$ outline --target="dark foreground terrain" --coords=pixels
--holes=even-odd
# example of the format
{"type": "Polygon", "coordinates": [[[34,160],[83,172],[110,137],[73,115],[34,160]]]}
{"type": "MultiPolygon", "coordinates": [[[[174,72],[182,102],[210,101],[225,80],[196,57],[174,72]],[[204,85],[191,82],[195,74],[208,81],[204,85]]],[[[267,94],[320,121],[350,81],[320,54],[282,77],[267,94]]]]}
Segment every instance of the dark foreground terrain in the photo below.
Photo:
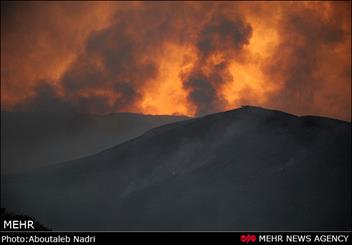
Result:
{"type": "Polygon", "coordinates": [[[25,213],[34,217],[55,230],[351,230],[351,123],[325,118],[310,116],[299,117],[282,112],[252,107],[243,107],[239,109],[175,123],[152,129],[141,136],[89,157],[52,166],[27,174],[12,176],[2,176],[2,206],[19,213],[25,213]]]}

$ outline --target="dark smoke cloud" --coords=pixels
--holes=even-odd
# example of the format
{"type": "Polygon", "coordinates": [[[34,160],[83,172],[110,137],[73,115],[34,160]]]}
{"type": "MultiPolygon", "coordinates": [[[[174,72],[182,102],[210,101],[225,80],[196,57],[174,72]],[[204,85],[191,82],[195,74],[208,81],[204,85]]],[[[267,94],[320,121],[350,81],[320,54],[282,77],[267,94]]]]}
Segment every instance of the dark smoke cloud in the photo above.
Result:
{"type": "Polygon", "coordinates": [[[20,111],[24,110],[27,111],[29,110],[39,112],[45,112],[68,113],[92,112],[96,112],[109,113],[105,110],[108,106],[108,102],[106,96],[97,95],[93,95],[89,97],[79,96],[73,101],[69,101],[65,98],[57,93],[57,89],[51,82],[47,81],[41,81],[35,89],[36,94],[29,99],[22,103],[17,105],[16,109],[20,111]]]}
{"type": "Polygon", "coordinates": [[[56,108],[63,110],[96,113],[106,113],[120,111],[159,114],[181,113],[194,116],[231,109],[247,104],[270,107],[298,114],[313,114],[351,120],[351,2],[263,2],[254,4],[245,2],[137,2],[130,3],[104,2],[74,3],[48,2],[2,3],[1,14],[1,110],[52,110],[56,108]]]}
{"type": "MultiPolygon", "coordinates": [[[[349,34],[343,28],[343,20],[340,16],[346,16],[341,9],[343,6],[336,6],[333,18],[325,19],[321,14],[319,9],[302,8],[287,10],[279,28],[281,43],[277,48],[273,56],[272,62],[268,66],[267,73],[272,75],[274,81],[278,81],[277,76],[283,77],[283,89],[270,97],[270,106],[301,114],[306,113],[317,113],[318,109],[322,115],[329,104],[325,99],[325,107],[319,106],[316,100],[320,92],[325,89],[324,76],[317,76],[322,70],[321,64],[325,61],[331,61],[328,70],[337,72],[336,66],[346,66],[346,70],[351,70],[350,65],[344,63],[336,64],[334,51],[342,42],[346,42],[349,34]]],[[[347,105],[348,101],[341,103],[337,103],[335,99],[332,106],[341,105],[347,105]]],[[[347,74],[341,78],[346,81],[350,81],[350,75],[347,74]]],[[[348,98],[348,96],[340,94],[336,97],[348,98]]],[[[348,91],[339,91],[343,93],[348,91]]]]}
{"type": "Polygon", "coordinates": [[[16,109],[20,111],[25,109],[25,111],[30,110],[38,112],[48,112],[52,111],[60,113],[61,112],[76,112],[75,108],[68,102],[62,99],[57,93],[57,91],[49,81],[42,81],[35,87],[36,95],[32,96],[30,100],[27,100],[23,103],[21,103],[16,106],[16,109]]]}
{"type": "MultiPolygon", "coordinates": [[[[158,76],[158,64],[154,58],[162,49],[163,44],[168,41],[194,42],[197,50],[197,60],[191,72],[187,74],[180,74],[183,81],[183,87],[188,90],[190,103],[196,107],[196,116],[223,110],[227,103],[217,92],[219,86],[233,79],[228,69],[230,59],[236,59],[244,45],[248,43],[252,33],[252,27],[239,17],[232,19],[219,15],[214,14],[207,23],[198,30],[192,25],[185,25],[182,21],[185,16],[185,11],[180,4],[171,9],[169,5],[161,4],[145,5],[140,10],[133,9],[116,13],[113,23],[109,27],[91,34],[87,40],[83,51],[61,77],[59,82],[64,94],[60,96],[50,89],[50,93],[43,93],[38,85],[35,96],[25,103],[34,107],[40,107],[44,110],[58,107],[72,111],[104,113],[115,111],[137,111],[138,103],[142,98],[141,89],[158,76]],[[215,63],[209,59],[215,54],[221,54],[223,60],[215,63]],[[55,102],[55,106],[47,106],[55,102]]],[[[47,83],[45,86],[50,87],[47,83]]]]}
{"type": "Polygon", "coordinates": [[[147,81],[155,77],[158,73],[156,64],[151,60],[141,60],[146,51],[141,43],[147,36],[142,36],[143,40],[137,40],[128,33],[128,19],[119,19],[119,21],[109,28],[94,34],[90,37],[87,43],[84,54],[80,56],[64,75],[62,79],[62,84],[66,94],[73,97],[82,92],[89,90],[101,90],[105,91],[109,90],[117,96],[111,105],[106,104],[106,111],[124,110],[124,108],[133,107],[135,102],[140,96],[138,89],[147,81]]]}
{"type": "MultiPolygon", "coordinates": [[[[171,9],[168,5],[161,3],[159,4],[143,5],[143,9],[137,8],[122,10],[116,13],[110,26],[104,29],[92,33],[87,40],[84,49],[61,77],[59,83],[63,91],[63,97],[75,110],[80,111],[103,113],[115,111],[135,111],[141,98],[140,90],[150,81],[158,76],[158,67],[154,57],[159,53],[165,40],[175,40],[176,26],[175,18],[182,16],[177,14],[177,8],[171,9]]],[[[32,106],[47,107],[39,102],[45,102],[48,96],[52,95],[55,102],[58,96],[52,93],[43,93],[36,89],[36,94],[32,99],[32,106]]]]}
{"type": "Polygon", "coordinates": [[[241,18],[237,18],[234,20],[226,19],[228,18],[222,16],[216,17],[214,16],[212,20],[204,27],[200,34],[197,44],[198,49],[200,53],[202,59],[206,59],[212,52],[230,52],[234,49],[237,50],[241,49],[244,44],[248,44],[250,38],[252,33],[252,29],[249,23],[245,23],[241,18]]]}
{"type": "Polygon", "coordinates": [[[219,111],[226,106],[226,102],[217,92],[217,88],[223,84],[234,79],[228,71],[229,61],[236,58],[243,46],[249,42],[252,32],[251,26],[243,20],[239,18],[231,20],[221,16],[217,18],[215,17],[208,23],[204,27],[201,31],[196,45],[198,53],[198,59],[192,71],[188,74],[181,74],[184,81],[184,86],[189,92],[188,96],[190,100],[196,107],[196,114],[201,115],[219,111]],[[211,61],[211,55],[222,55],[222,61],[218,63],[211,61]],[[204,71],[209,68],[210,72],[204,71]]]}

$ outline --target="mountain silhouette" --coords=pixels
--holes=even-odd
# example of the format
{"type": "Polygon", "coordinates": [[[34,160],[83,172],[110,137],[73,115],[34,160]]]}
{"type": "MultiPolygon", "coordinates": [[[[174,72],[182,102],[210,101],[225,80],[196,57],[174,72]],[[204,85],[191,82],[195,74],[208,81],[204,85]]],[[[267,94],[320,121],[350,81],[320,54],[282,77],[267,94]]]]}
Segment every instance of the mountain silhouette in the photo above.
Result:
{"type": "Polygon", "coordinates": [[[199,118],[181,121],[152,129],[138,137],[94,155],[76,160],[47,167],[25,174],[2,177],[2,205],[12,210],[34,216],[55,230],[175,230],[179,231],[208,230],[351,230],[351,123],[327,118],[312,116],[296,116],[279,111],[247,106],[238,109],[209,115],[199,118]]]}
{"type": "MultiPolygon", "coordinates": [[[[1,208],[1,223],[5,222],[14,221],[12,220],[29,221],[27,220],[33,221],[33,227],[35,228],[30,230],[39,231],[50,231],[50,229],[44,226],[33,218],[34,217],[29,217],[25,215],[20,214],[22,215],[11,213],[12,212],[7,212],[5,208],[1,208]]],[[[1,229],[2,231],[11,230],[11,228],[6,227],[6,228],[2,226],[1,229]]],[[[20,230],[26,230],[26,228],[21,227],[20,230]]]]}
{"type": "Polygon", "coordinates": [[[30,170],[37,167],[71,160],[93,154],[135,137],[154,127],[173,122],[186,119],[186,117],[168,116],[159,116],[145,115],[130,113],[115,113],[107,115],[98,115],[80,114],[64,112],[59,113],[41,112],[1,112],[1,173],[16,173],[30,170]]]}

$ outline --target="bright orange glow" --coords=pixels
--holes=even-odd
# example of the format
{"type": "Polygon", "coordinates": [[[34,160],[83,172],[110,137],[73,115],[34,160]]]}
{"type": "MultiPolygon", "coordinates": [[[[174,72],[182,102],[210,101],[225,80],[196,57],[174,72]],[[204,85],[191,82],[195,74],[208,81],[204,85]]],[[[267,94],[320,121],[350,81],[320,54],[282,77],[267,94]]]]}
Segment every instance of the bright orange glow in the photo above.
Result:
{"type": "Polygon", "coordinates": [[[158,59],[159,67],[159,77],[143,88],[143,99],[140,105],[140,109],[143,113],[152,114],[165,114],[194,115],[194,112],[187,102],[187,93],[183,88],[181,79],[179,75],[180,70],[185,69],[190,65],[189,63],[184,65],[184,59],[185,55],[190,54],[190,49],[170,43],[167,43],[163,53],[158,59]]]}
{"type": "Polygon", "coordinates": [[[147,114],[176,114],[196,116],[201,103],[205,103],[204,109],[213,105],[215,110],[226,110],[249,104],[280,109],[297,114],[314,114],[351,120],[351,23],[351,2],[199,2],[173,3],[63,2],[14,4],[8,3],[2,7],[1,50],[1,110],[21,110],[26,103],[35,101],[39,94],[37,87],[44,82],[52,85],[56,101],[63,101],[81,112],[108,113],[119,111],[128,111],[147,114]],[[72,72],[71,80],[66,81],[68,72],[72,72]],[[250,27],[251,32],[243,28],[244,23],[250,27]],[[190,81],[186,79],[201,79],[198,81],[190,81]],[[99,100],[100,105],[95,105],[95,100],[99,100]],[[91,101],[90,106],[86,106],[86,101],[91,101]]]}

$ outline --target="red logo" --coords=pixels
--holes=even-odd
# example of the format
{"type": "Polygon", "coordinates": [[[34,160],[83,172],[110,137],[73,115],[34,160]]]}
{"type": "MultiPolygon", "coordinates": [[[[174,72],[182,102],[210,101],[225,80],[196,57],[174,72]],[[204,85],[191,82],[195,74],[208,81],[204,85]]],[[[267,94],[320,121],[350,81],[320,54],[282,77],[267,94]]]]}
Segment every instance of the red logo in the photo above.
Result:
{"type": "Polygon", "coordinates": [[[244,235],[243,233],[240,238],[241,242],[246,243],[252,242],[256,242],[256,235],[252,235],[250,234],[244,235]]]}

